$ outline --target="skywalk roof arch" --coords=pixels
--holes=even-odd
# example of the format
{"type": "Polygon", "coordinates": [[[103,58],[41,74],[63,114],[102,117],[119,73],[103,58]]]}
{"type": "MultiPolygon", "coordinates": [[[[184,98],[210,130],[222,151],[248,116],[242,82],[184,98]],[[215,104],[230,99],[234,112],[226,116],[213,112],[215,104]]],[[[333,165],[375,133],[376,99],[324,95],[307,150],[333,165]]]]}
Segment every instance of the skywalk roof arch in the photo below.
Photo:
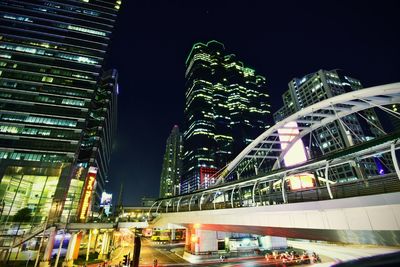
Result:
{"type": "MultiPolygon", "coordinates": [[[[217,184],[234,170],[244,158],[261,157],[256,155],[257,151],[261,149],[270,152],[280,152],[275,146],[280,145],[278,135],[278,130],[283,129],[287,129],[286,125],[290,122],[296,121],[299,126],[299,134],[290,142],[284,150],[281,150],[279,156],[273,155],[276,159],[273,169],[278,168],[283,158],[294,144],[298,140],[315,130],[336,120],[369,108],[397,103],[400,103],[400,83],[391,83],[393,84],[380,85],[343,94],[324,100],[303,109],[277,123],[272,127],[268,129],[247,146],[238,156],[227,165],[226,169],[218,178],[217,184]],[[270,144],[270,150],[261,147],[266,144],[270,144]]],[[[272,157],[269,155],[263,155],[262,157],[272,157]]]]}

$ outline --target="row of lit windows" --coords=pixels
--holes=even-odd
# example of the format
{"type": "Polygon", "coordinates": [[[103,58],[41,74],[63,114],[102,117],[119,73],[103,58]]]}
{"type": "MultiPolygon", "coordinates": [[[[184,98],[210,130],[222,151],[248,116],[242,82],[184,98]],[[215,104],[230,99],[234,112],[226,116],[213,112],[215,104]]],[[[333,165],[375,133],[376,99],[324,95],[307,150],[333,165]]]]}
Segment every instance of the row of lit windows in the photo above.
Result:
{"type": "Polygon", "coordinates": [[[7,78],[15,79],[19,79],[37,82],[41,82],[50,83],[66,86],[79,87],[89,87],[92,86],[85,81],[70,80],[72,79],[54,77],[43,75],[38,75],[29,73],[14,71],[15,70],[10,71],[6,70],[0,70],[0,76],[7,78]]]}
{"type": "MultiPolygon", "coordinates": [[[[97,11],[90,9],[83,8],[75,6],[68,5],[64,5],[57,3],[48,2],[44,2],[45,5],[52,8],[57,9],[75,12],[77,13],[81,13],[87,15],[98,17],[99,17],[101,13],[97,11]]],[[[45,12],[56,13],[58,12],[48,10],[43,8],[40,9],[40,10],[45,12]]],[[[81,1],[89,3],[91,1],[89,0],[83,0],[81,1]]],[[[113,7],[116,9],[119,9],[115,7],[113,7]]],[[[119,2],[121,1],[116,1],[119,2]]]]}
{"type": "Polygon", "coordinates": [[[0,35],[0,40],[11,43],[39,47],[56,50],[60,50],[73,53],[78,54],[90,55],[95,56],[99,54],[99,51],[93,51],[88,48],[86,48],[76,47],[71,45],[58,43],[54,43],[46,41],[39,40],[35,41],[30,39],[21,39],[18,37],[4,35],[0,35]]]}
{"type": "Polygon", "coordinates": [[[92,80],[95,78],[90,76],[89,76],[85,73],[75,71],[60,69],[49,66],[43,66],[30,64],[22,63],[24,64],[7,61],[0,61],[0,67],[4,67],[7,68],[33,72],[47,73],[55,75],[64,76],[74,77],[75,78],[88,80],[92,80]]]}
{"type": "Polygon", "coordinates": [[[39,154],[33,153],[22,153],[16,152],[0,151],[0,159],[4,159],[23,160],[32,161],[53,162],[64,162],[68,160],[66,156],[60,155],[39,154]]]}
{"type": "Polygon", "coordinates": [[[43,117],[28,115],[5,114],[4,114],[1,114],[1,119],[5,121],[11,121],[22,122],[33,123],[49,125],[60,126],[74,127],[77,125],[77,121],[70,120],[64,119],[60,119],[43,117]]]}
{"type": "Polygon", "coordinates": [[[0,132],[3,133],[19,134],[28,135],[33,135],[49,137],[66,138],[71,138],[75,139],[79,138],[80,134],[81,133],[77,133],[70,131],[51,129],[36,128],[20,126],[8,125],[0,125],[0,132]]]}
{"type": "Polygon", "coordinates": [[[10,50],[20,52],[38,55],[42,55],[46,56],[59,58],[77,62],[80,63],[94,65],[99,64],[99,61],[95,60],[95,59],[83,56],[77,55],[68,54],[60,52],[53,52],[43,49],[27,47],[28,46],[23,46],[11,44],[0,44],[0,49],[10,50]]]}
{"type": "Polygon", "coordinates": [[[50,129],[25,128],[21,126],[14,126],[0,125],[0,132],[5,133],[10,133],[15,134],[17,133],[29,135],[34,135],[49,136],[51,131],[50,129]]]}
{"type": "Polygon", "coordinates": [[[24,90],[42,92],[56,94],[61,94],[78,97],[84,97],[89,98],[91,97],[91,93],[86,91],[69,89],[65,89],[49,86],[35,85],[12,81],[8,81],[4,79],[0,79],[0,86],[7,88],[12,88],[24,90]]]}
{"type": "Polygon", "coordinates": [[[29,101],[31,102],[33,101],[56,104],[62,104],[72,106],[77,106],[81,107],[85,105],[85,101],[81,100],[73,99],[63,99],[61,100],[55,97],[45,96],[40,96],[42,95],[37,96],[31,95],[27,95],[17,94],[19,95],[3,92],[0,91],[0,97],[5,98],[9,98],[15,100],[29,101]]]}
{"type": "Polygon", "coordinates": [[[39,19],[35,19],[24,16],[2,13],[1,16],[6,19],[12,20],[16,20],[31,23],[35,23],[36,25],[40,25],[53,26],[58,28],[67,29],[80,32],[87,33],[94,35],[101,36],[106,36],[107,34],[108,33],[102,31],[96,30],[90,28],[73,25],[62,23],[54,23],[48,24],[50,23],[46,21],[46,22],[39,19]]]}

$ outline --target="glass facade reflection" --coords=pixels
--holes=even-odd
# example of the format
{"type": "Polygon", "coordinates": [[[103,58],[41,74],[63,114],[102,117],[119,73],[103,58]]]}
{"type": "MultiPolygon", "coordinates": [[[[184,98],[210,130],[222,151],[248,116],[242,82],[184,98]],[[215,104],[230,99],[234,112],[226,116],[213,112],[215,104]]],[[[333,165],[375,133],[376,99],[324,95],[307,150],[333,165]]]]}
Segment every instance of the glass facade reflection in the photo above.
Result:
{"type": "MultiPolygon", "coordinates": [[[[98,184],[100,189],[104,186],[106,167],[109,156],[92,155],[85,157],[82,151],[89,147],[94,151],[102,151],[106,154],[111,152],[105,149],[96,144],[87,145],[88,135],[97,135],[99,140],[105,134],[98,130],[91,133],[89,127],[103,127],[102,122],[95,125],[91,122],[94,114],[99,107],[98,99],[104,90],[104,77],[101,70],[119,6],[115,1],[80,1],[68,0],[64,1],[30,0],[19,1],[3,0],[0,4],[0,181],[1,221],[8,221],[21,208],[28,207],[33,211],[35,221],[42,221],[48,216],[58,216],[65,205],[68,215],[72,215],[76,211],[88,167],[95,166],[101,169],[102,174],[98,184]],[[103,164],[96,161],[97,157],[103,157],[103,164]]],[[[105,105],[100,108],[110,109],[108,120],[112,121],[112,107],[105,105]]],[[[104,128],[105,133],[112,126],[104,128]]],[[[111,139],[113,134],[106,134],[111,139]]]]}
{"type": "MultiPolygon", "coordinates": [[[[186,90],[184,146],[183,165],[182,192],[189,192],[201,187],[206,187],[214,182],[212,175],[222,168],[240,152],[250,142],[270,126],[270,108],[265,77],[257,74],[255,70],[246,66],[233,54],[229,54],[222,43],[215,41],[211,41],[207,43],[195,43],[186,61],[186,90]]],[[[232,174],[228,179],[235,179],[236,174],[232,174]]],[[[242,172],[247,168],[245,163],[242,172]]]]}

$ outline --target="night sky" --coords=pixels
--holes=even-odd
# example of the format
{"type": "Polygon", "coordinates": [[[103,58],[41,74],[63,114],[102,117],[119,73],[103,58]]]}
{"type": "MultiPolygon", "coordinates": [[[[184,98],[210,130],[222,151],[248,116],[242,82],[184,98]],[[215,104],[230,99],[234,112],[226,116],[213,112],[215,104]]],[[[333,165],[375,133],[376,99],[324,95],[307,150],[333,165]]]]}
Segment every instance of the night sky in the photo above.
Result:
{"type": "Polygon", "coordinates": [[[118,196],[120,184],[124,187],[123,199],[124,205],[139,205],[141,196],[157,197],[159,192],[159,182],[166,140],[174,124],[182,125],[183,119],[185,84],[185,60],[195,42],[204,42],[214,39],[222,42],[230,53],[235,53],[240,60],[260,74],[266,77],[271,98],[272,112],[282,105],[281,96],[290,80],[321,69],[343,69],[362,82],[364,87],[400,81],[400,9],[396,1],[321,1],[225,1],[221,0],[207,1],[141,1],[125,0],[122,4],[109,52],[107,67],[118,68],[120,90],[118,108],[118,133],[109,176],[108,191],[114,192],[114,201],[118,196]]]}

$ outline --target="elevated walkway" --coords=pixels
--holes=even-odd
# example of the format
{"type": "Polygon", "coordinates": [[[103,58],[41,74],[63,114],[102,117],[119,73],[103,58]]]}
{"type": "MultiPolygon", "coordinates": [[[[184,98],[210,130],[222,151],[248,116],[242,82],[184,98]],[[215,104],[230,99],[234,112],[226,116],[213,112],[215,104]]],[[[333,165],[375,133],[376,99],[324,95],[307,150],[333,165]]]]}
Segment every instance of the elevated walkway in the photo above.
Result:
{"type": "Polygon", "coordinates": [[[400,192],[390,193],[328,200],[294,203],[278,205],[207,210],[162,213],[154,222],[153,227],[160,227],[172,223],[186,226],[200,224],[202,229],[229,232],[240,232],[296,238],[320,240],[335,242],[400,246],[400,192]]]}

